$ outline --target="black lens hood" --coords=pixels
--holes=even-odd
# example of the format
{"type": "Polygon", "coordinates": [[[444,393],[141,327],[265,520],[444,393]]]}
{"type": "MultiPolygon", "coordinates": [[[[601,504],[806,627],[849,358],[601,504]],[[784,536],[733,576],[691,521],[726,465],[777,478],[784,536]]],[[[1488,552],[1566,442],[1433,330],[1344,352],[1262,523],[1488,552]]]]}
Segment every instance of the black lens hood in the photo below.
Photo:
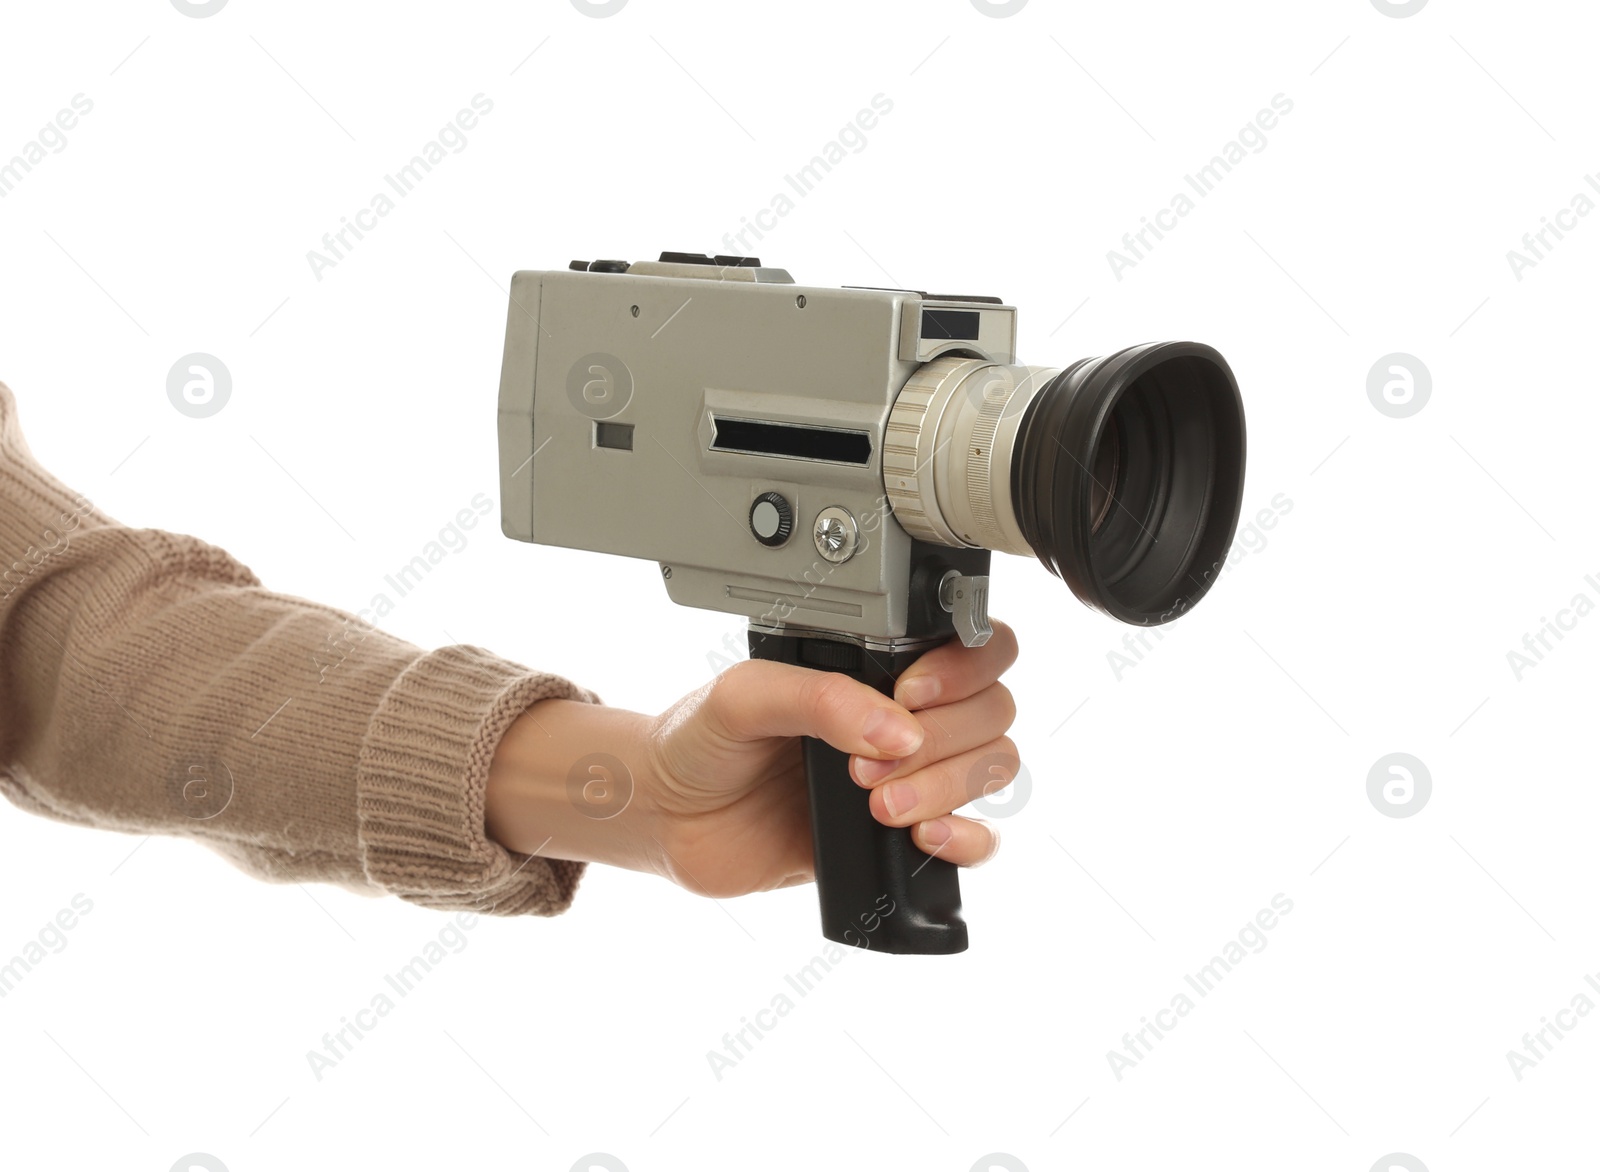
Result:
{"type": "Polygon", "coordinates": [[[1196,342],[1151,342],[1072,364],[1049,381],[1030,402],[1019,425],[1011,471],[1012,506],[1021,532],[1041,561],[1086,603],[1123,622],[1152,626],[1181,616],[1205,594],[1223,568],[1240,513],[1245,467],[1245,425],[1242,399],[1230,368],[1217,350],[1196,342]],[[1096,451],[1103,440],[1120,445],[1117,483],[1098,487],[1113,496],[1109,509],[1098,528],[1091,509],[1096,451]]]}

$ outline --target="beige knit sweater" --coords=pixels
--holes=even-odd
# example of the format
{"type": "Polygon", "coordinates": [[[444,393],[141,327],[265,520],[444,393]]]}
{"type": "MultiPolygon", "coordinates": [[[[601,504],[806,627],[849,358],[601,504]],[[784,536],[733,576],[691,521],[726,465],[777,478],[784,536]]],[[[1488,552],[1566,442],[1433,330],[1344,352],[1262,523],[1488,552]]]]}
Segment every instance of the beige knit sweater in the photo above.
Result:
{"type": "Polygon", "coordinates": [[[0,790],[21,809],[78,824],[135,833],[184,835],[200,840],[254,876],[278,882],[326,881],[435,908],[552,915],[568,908],[584,864],[517,855],[486,838],[484,820],[487,768],[501,733],[533,701],[551,696],[591,701],[596,697],[559,677],[527,670],[476,647],[450,646],[427,653],[335,609],[265,590],[248,568],[198,538],[121,525],[39,467],[23,438],[12,393],[0,383],[0,759],[0,790]]]}

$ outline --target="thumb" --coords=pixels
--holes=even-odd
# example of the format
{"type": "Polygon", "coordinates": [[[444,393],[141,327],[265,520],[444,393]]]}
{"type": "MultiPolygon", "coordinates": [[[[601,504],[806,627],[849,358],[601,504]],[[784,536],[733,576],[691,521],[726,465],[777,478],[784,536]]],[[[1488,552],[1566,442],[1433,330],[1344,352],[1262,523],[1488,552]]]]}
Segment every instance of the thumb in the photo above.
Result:
{"type": "Polygon", "coordinates": [[[917,750],[925,736],[921,724],[906,708],[869,686],[843,674],[762,660],[747,660],[726,669],[710,687],[705,712],[726,735],[736,741],[805,735],[815,737],[846,753],[878,758],[901,758],[917,750]]]}

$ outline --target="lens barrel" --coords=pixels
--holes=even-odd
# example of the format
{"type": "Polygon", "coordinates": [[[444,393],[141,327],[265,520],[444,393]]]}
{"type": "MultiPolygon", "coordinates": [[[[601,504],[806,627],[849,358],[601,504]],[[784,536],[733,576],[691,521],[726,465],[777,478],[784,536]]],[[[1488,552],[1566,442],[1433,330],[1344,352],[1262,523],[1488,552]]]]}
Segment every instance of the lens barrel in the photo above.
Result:
{"type": "Polygon", "coordinates": [[[1220,353],[1195,342],[1155,342],[1074,363],[1063,370],[1014,366],[955,356],[934,359],[920,367],[899,394],[888,421],[883,460],[886,493],[898,519],[911,535],[932,543],[1034,554],[1085,602],[1123,622],[1149,626],[1176,619],[1204,595],[1222,569],[1240,513],[1245,465],[1245,426],[1242,402],[1234,376],[1220,353]]]}

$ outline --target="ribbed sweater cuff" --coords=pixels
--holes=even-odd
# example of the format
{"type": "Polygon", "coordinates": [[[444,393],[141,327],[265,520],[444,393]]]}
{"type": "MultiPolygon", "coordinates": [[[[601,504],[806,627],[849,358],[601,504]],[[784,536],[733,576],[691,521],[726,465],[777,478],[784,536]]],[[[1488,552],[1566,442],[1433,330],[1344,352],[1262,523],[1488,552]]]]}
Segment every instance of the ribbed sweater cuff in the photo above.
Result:
{"type": "Polygon", "coordinates": [[[402,898],[429,907],[502,915],[555,915],[570,907],[584,863],[521,855],[491,841],[484,830],[487,775],[496,746],[510,724],[533,702],[551,697],[596,702],[595,696],[558,676],[533,672],[472,646],[448,646],[422,656],[404,670],[381,701],[363,744],[357,772],[360,843],[363,867],[372,883],[402,898]]]}

